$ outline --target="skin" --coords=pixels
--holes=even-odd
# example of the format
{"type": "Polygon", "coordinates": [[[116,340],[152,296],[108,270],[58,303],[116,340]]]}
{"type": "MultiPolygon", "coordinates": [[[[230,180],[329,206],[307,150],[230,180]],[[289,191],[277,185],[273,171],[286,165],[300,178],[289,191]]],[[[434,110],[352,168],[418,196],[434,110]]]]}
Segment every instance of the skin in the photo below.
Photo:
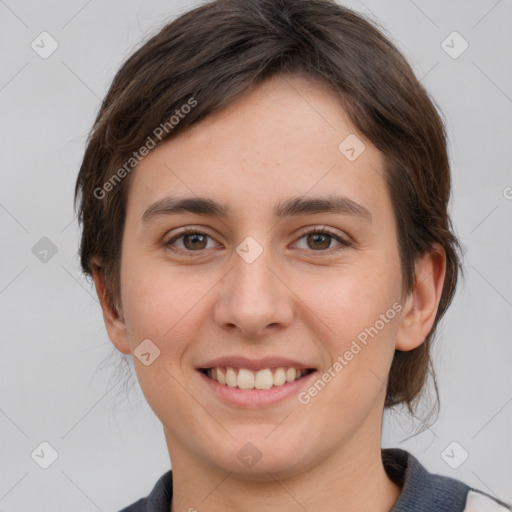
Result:
{"type": "Polygon", "coordinates": [[[142,340],[149,339],[160,349],[160,356],[147,366],[132,357],[143,394],[162,423],[173,469],[174,496],[171,512],[192,510],[207,511],[306,510],[389,511],[402,490],[388,478],[381,461],[381,434],[386,382],[395,349],[410,351],[422,343],[434,323],[445,273],[445,255],[439,247],[416,262],[417,285],[403,296],[395,219],[384,179],[382,154],[352,126],[338,99],[323,86],[297,77],[275,77],[183,134],[155,148],[136,168],[130,185],[121,261],[121,297],[117,312],[105,301],[105,282],[100,269],[94,275],[109,337],[120,352],[132,354],[142,340]],[[347,350],[358,334],[375,323],[397,301],[402,310],[305,406],[294,396],[272,406],[245,408],[230,405],[215,397],[196,370],[197,365],[211,358],[236,354],[251,358],[279,356],[306,362],[322,374],[347,350]],[[370,211],[371,221],[352,215],[326,212],[276,219],[273,215],[274,204],[293,196],[326,197],[336,191],[370,211]],[[147,222],[140,220],[150,204],[169,196],[202,196],[230,203],[233,212],[225,219],[189,213],[158,216],[147,222]],[[178,254],[165,244],[185,226],[194,226],[209,236],[195,251],[190,239],[178,238],[172,246],[193,255],[178,254]],[[301,235],[300,229],[329,227],[353,245],[345,247],[333,238],[324,243],[301,235]],[[352,163],[337,148],[349,134],[355,134],[367,147],[352,163]],[[235,250],[248,235],[254,238],[264,251],[253,263],[247,263],[235,250]],[[241,463],[236,454],[249,441],[261,452],[261,459],[250,468],[241,463]]]}

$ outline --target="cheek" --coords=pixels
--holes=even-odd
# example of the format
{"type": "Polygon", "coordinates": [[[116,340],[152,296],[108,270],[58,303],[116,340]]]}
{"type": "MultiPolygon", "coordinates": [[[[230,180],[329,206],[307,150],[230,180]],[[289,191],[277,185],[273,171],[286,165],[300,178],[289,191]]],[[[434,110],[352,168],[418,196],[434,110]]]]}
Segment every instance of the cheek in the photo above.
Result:
{"type": "Polygon", "coordinates": [[[193,330],[190,320],[193,316],[194,310],[204,293],[204,283],[197,282],[189,276],[186,280],[178,274],[169,272],[169,268],[160,263],[149,263],[145,261],[136,261],[126,258],[121,273],[123,310],[130,337],[130,343],[136,345],[143,339],[148,338],[154,341],[162,349],[168,350],[170,345],[175,350],[179,349],[179,340],[184,338],[179,335],[193,330]]]}
{"type": "MultiPolygon", "coordinates": [[[[312,322],[316,322],[315,330],[336,346],[342,339],[346,342],[348,338],[356,337],[359,332],[375,324],[386,311],[392,307],[394,303],[400,299],[400,284],[399,279],[392,279],[395,273],[389,264],[380,272],[378,262],[369,262],[369,265],[360,265],[358,269],[353,266],[345,268],[341,267],[328,274],[318,275],[302,275],[297,277],[297,282],[290,287],[300,290],[299,297],[306,307],[302,308],[305,314],[309,311],[308,315],[312,322]],[[337,342],[332,340],[341,340],[337,342]]],[[[394,310],[387,316],[395,315],[394,310]]],[[[386,324],[387,331],[391,323],[386,324]]]]}
{"type": "MultiPolygon", "coordinates": [[[[166,271],[161,264],[152,265],[126,258],[124,271],[122,268],[122,285],[123,308],[136,374],[144,396],[157,416],[164,419],[171,410],[180,410],[182,415],[188,417],[190,397],[184,390],[188,376],[183,372],[187,354],[194,348],[194,341],[197,337],[197,328],[202,324],[197,316],[202,314],[199,301],[204,292],[197,291],[166,271]],[[143,352],[150,352],[150,362],[146,365],[138,355],[143,351],[137,348],[149,345],[139,345],[145,340],[149,340],[156,346],[157,350],[150,344],[143,352]]],[[[172,423],[173,419],[167,418],[168,424],[172,423]]]]}
{"type": "Polygon", "coordinates": [[[320,409],[326,406],[336,415],[336,410],[345,415],[348,406],[356,418],[363,417],[375,401],[381,400],[394,352],[399,320],[400,292],[399,265],[395,258],[384,259],[369,258],[365,264],[336,269],[330,276],[320,279],[308,278],[303,284],[301,298],[309,308],[310,328],[317,334],[321,350],[325,350],[330,361],[328,373],[323,380],[327,381],[325,393],[317,389],[324,389],[321,382],[316,389],[310,389],[310,395],[320,409]]]}

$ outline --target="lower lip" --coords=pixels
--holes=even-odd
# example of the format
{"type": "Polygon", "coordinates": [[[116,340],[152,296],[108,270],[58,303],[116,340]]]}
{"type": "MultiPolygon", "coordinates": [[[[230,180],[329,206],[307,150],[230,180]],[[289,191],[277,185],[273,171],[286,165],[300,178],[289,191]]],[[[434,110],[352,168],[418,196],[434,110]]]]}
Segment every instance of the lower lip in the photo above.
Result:
{"type": "Polygon", "coordinates": [[[218,397],[222,400],[238,407],[254,408],[273,405],[293,396],[297,396],[302,388],[308,385],[310,381],[314,378],[317,372],[313,371],[297,380],[279,386],[275,386],[269,389],[264,390],[254,389],[245,389],[234,388],[221,384],[210,378],[200,371],[198,371],[199,375],[214,393],[218,397]]]}

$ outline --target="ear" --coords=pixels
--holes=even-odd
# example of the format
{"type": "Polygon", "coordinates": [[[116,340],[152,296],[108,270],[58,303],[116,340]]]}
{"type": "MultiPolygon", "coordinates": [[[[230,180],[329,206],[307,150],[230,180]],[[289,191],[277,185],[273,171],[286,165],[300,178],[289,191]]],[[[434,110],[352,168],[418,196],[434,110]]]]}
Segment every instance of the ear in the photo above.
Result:
{"type": "Polygon", "coordinates": [[[402,351],[409,351],[419,346],[424,342],[434,323],[442,293],[446,270],[446,254],[444,250],[439,244],[435,244],[432,250],[416,261],[415,270],[415,285],[406,297],[399,328],[395,348],[402,351]]]}
{"type": "Polygon", "coordinates": [[[110,339],[116,348],[124,354],[130,354],[130,347],[128,339],[126,326],[116,307],[113,307],[108,299],[105,276],[100,263],[97,259],[93,259],[92,264],[92,271],[97,295],[99,299],[107,332],[110,339]]]}

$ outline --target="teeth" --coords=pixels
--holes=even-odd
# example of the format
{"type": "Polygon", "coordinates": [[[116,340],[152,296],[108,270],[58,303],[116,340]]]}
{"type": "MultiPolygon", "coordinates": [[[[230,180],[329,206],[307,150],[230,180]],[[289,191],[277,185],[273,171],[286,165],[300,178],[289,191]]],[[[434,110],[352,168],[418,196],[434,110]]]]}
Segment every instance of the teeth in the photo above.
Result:
{"type": "Polygon", "coordinates": [[[216,379],[220,384],[225,385],[226,383],[226,378],[224,373],[218,368],[217,369],[215,381],[216,379]]]}
{"type": "Polygon", "coordinates": [[[258,389],[262,390],[269,389],[276,386],[281,386],[289,382],[293,382],[306,374],[307,370],[301,369],[280,367],[273,370],[269,368],[260,370],[256,372],[245,368],[236,369],[232,367],[216,367],[207,370],[207,375],[214,380],[222,384],[233,388],[237,387],[240,389],[258,389]]]}
{"type": "Polygon", "coordinates": [[[257,372],[255,378],[255,389],[270,389],[274,385],[274,381],[272,373],[270,369],[265,369],[257,372]]]}
{"type": "Polygon", "coordinates": [[[238,375],[237,384],[239,389],[253,389],[255,386],[255,379],[254,372],[246,369],[240,369],[238,375]]]}
{"type": "Polygon", "coordinates": [[[284,368],[277,368],[274,374],[274,384],[275,386],[279,386],[285,384],[286,380],[286,373],[284,368]]]}
{"type": "Polygon", "coordinates": [[[288,368],[286,371],[286,381],[289,382],[293,382],[296,378],[297,377],[295,368],[288,368]]]}
{"type": "Polygon", "coordinates": [[[237,377],[236,373],[233,368],[229,367],[228,366],[226,373],[226,384],[230,387],[237,387],[237,377]]]}

